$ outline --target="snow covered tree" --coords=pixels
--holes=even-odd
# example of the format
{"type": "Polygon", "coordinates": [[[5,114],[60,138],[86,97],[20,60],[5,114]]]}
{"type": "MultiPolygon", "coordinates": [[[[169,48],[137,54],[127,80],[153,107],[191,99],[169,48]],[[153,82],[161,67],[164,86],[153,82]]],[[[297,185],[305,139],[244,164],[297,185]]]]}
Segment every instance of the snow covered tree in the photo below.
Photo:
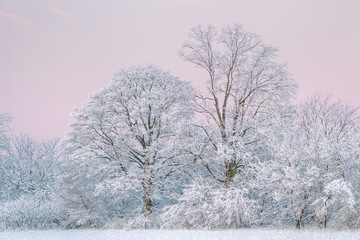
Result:
{"type": "Polygon", "coordinates": [[[321,196],[316,199],[311,205],[314,210],[315,217],[321,220],[322,226],[319,226],[326,228],[328,224],[328,219],[332,220],[329,222],[332,227],[336,229],[351,228],[357,227],[358,223],[358,218],[357,220],[358,213],[356,209],[356,202],[352,188],[344,179],[340,178],[332,181],[326,184],[321,196]]]}
{"type": "Polygon", "coordinates": [[[198,94],[195,102],[197,106],[196,110],[206,121],[199,126],[208,140],[202,145],[207,149],[202,156],[201,161],[211,176],[224,184],[225,188],[229,188],[234,177],[243,170],[246,165],[246,161],[251,153],[251,147],[257,144],[275,129],[275,123],[283,121],[281,119],[287,111],[287,104],[297,88],[295,83],[289,76],[285,65],[279,64],[275,61],[277,50],[269,45],[264,44],[258,36],[252,33],[244,31],[242,26],[236,25],[224,27],[220,34],[213,26],[209,26],[205,29],[200,26],[193,28],[190,35],[190,40],[184,42],[180,54],[183,59],[206,71],[208,75],[207,92],[198,94]]]}
{"type": "Polygon", "coordinates": [[[60,172],[59,161],[59,155],[57,150],[58,140],[38,142],[25,135],[15,136],[11,134],[7,136],[6,151],[2,151],[0,165],[1,193],[0,226],[1,229],[41,229],[45,229],[58,226],[61,219],[61,214],[57,211],[56,202],[56,193],[58,189],[57,182],[57,178],[60,172]]]}
{"type": "MultiPolygon", "coordinates": [[[[337,202],[339,208],[345,208],[339,204],[345,204],[351,202],[352,204],[347,204],[347,208],[351,209],[353,204],[353,196],[350,185],[355,186],[353,182],[353,172],[352,168],[357,168],[358,156],[350,154],[359,150],[354,148],[354,144],[352,141],[356,140],[352,136],[359,136],[359,117],[357,113],[357,108],[344,104],[339,101],[332,101],[331,96],[322,97],[318,94],[311,97],[300,109],[301,123],[300,123],[306,134],[307,140],[311,143],[313,151],[313,158],[316,159],[315,165],[319,170],[320,177],[317,183],[319,195],[317,199],[331,198],[331,202],[337,202]],[[335,194],[336,190],[339,186],[343,187],[344,198],[351,199],[348,201],[343,201],[334,199],[342,194],[335,194]]],[[[344,219],[342,215],[341,218],[336,212],[330,210],[332,204],[326,204],[329,208],[322,218],[317,218],[318,222],[322,223],[325,228],[329,219],[334,222],[338,222],[337,218],[344,219]]],[[[353,225],[348,220],[344,225],[353,225]]],[[[355,216],[347,212],[346,216],[355,216]]],[[[316,207],[313,211],[317,213],[316,207]]],[[[344,211],[339,211],[345,213],[344,211]]]]}
{"type": "Polygon", "coordinates": [[[1,177],[7,184],[7,192],[10,199],[21,195],[25,193],[41,193],[48,194],[55,185],[56,169],[59,164],[58,160],[59,156],[57,150],[58,140],[46,141],[39,143],[25,135],[11,137],[10,148],[3,162],[1,171],[1,177]]]}
{"type": "Polygon", "coordinates": [[[295,92],[296,86],[294,82],[288,75],[286,66],[276,63],[276,49],[263,43],[259,37],[254,34],[245,31],[238,25],[224,27],[219,34],[213,26],[209,26],[205,29],[200,26],[192,28],[189,41],[185,41],[179,55],[185,60],[204,70],[208,74],[207,91],[197,93],[195,100],[195,110],[199,116],[195,124],[194,136],[188,150],[193,155],[195,163],[200,163],[204,169],[200,173],[212,188],[206,186],[195,181],[188,186],[179,202],[167,209],[163,216],[170,218],[176,226],[180,224],[192,228],[237,228],[251,223],[255,220],[252,216],[257,212],[258,205],[253,201],[258,198],[258,190],[253,186],[253,181],[256,177],[256,162],[263,161],[261,157],[266,154],[265,143],[268,136],[277,131],[290,115],[289,101],[295,92]],[[195,196],[199,196],[199,203],[194,203],[195,196]],[[191,213],[199,217],[191,219],[191,213]],[[186,213],[187,208],[190,212],[186,213]]]}
{"type": "Polygon", "coordinates": [[[82,184],[82,179],[87,178],[93,186],[91,192],[85,192],[89,195],[112,195],[112,201],[128,206],[118,210],[117,218],[124,219],[129,224],[131,215],[138,222],[131,225],[145,228],[154,226],[151,217],[156,201],[158,205],[165,201],[163,195],[165,190],[172,185],[168,180],[177,174],[181,168],[181,160],[184,155],[181,138],[182,129],[186,128],[186,122],[192,119],[192,113],[189,108],[193,90],[188,83],[179,80],[167,72],[150,65],[143,67],[136,67],[118,72],[111,83],[99,92],[91,96],[89,104],[77,109],[73,115],[77,121],[72,125],[72,130],[63,142],[64,150],[69,159],[66,164],[70,166],[79,166],[79,168],[73,168],[72,176],[78,176],[78,184],[82,184]]]}
{"type": "Polygon", "coordinates": [[[341,221],[343,226],[354,226],[357,216],[354,210],[355,200],[354,190],[358,182],[354,178],[358,170],[358,140],[355,136],[359,136],[359,118],[355,109],[340,102],[333,102],[329,96],[325,97],[315,95],[298,108],[297,118],[294,124],[287,132],[283,132],[273,139],[272,144],[274,151],[274,157],[272,162],[268,164],[266,169],[263,169],[261,175],[268,184],[268,191],[273,193],[273,197],[279,205],[280,214],[285,220],[289,217],[293,219],[297,228],[306,223],[315,224],[321,227],[327,227],[329,220],[338,225],[341,221]],[[345,222],[338,219],[347,220],[345,222]]]}
{"type": "Polygon", "coordinates": [[[89,172],[91,169],[88,164],[82,162],[74,161],[70,162],[67,157],[62,164],[63,172],[61,179],[62,188],[60,190],[59,208],[65,215],[64,219],[61,223],[63,228],[67,229],[72,228],[100,228],[103,224],[102,220],[106,219],[109,217],[103,214],[104,209],[109,205],[108,198],[95,196],[95,182],[102,178],[99,176],[94,174],[90,175],[89,172]]]}

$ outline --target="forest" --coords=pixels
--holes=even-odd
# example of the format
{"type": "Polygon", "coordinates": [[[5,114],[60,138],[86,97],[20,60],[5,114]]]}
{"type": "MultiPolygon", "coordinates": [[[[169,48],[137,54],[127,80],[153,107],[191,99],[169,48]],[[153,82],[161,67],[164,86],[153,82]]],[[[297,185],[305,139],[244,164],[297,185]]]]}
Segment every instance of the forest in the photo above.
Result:
{"type": "Polygon", "coordinates": [[[118,71],[109,84],[90,96],[86,105],[78,106],[72,114],[74,120],[71,129],[63,139],[37,141],[24,134],[17,134],[10,127],[12,117],[4,112],[0,117],[0,230],[19,229],[72,229],[85,228],[114,229],[207,229],[278,228],[360,229],[360,120],[357,107],[350,106],[330,95],[313,94],[304,102],[295,104],[297,85],[285,65],[277,61],[277,49],[263,42],[258,35],[244,30],[242,26],[235,24],[220,29],[210,26],[195,26],[179,51],[179,56],[185,61],[202,70],[207,76],[205,88],[197,89],[189,83],[154,65],[136,66],[118,71]]]}

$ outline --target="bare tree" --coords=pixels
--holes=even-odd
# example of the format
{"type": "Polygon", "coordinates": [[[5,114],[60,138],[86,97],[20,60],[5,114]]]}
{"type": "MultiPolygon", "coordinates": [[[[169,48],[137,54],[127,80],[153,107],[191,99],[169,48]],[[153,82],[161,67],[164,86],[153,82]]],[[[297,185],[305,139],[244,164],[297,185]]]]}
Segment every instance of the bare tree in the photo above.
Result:
{"type": "Polygon", "coordinates": [[[241,153],[241,149],[246,149],[252,145],[268,134],[272,124],[279,118],[296,89],[295,83],[289,76],[285,65],[278,64],[274,61],[277,51],[276,49],[263,43],[261,39],[253,33],[245,32],[241,26],[236,25],[224,27],[220,34],[212,25],[204,29],[200,26],[191,29],[190,39],[183,44],[180,55],[183,59],[206,71],[208,75],[207,89],[206,93],[199,93],[195,102],[197,106],[197,112],[205,116],[207,123],[200,126],[209,140],[204,146],[209,143],[216,153],[209,157],[203,156],[201,160],[211,176],[224,184],[227,189],[235,175],[245,167],[246,150],[241,153]]]}

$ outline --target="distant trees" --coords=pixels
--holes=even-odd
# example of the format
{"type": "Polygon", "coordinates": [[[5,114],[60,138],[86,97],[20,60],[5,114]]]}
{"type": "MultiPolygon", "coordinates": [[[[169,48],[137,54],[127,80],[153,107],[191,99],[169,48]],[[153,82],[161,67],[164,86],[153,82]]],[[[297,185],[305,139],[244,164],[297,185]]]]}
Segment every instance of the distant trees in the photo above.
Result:
{"type": "Polygon", "coordinates": [[[288,216],[294,220],[297,228],[305,224],[314,224],[326,228],[331,221],[334,227],[350,227],[358,224],[358,211],[355,207],[355,200],[358,196],[357,190],[358,182],[355,177],[358,173],[359,143],[357,139],[359,135],[359,117],[355,109],[340,102],[333,102],[330,97],[323,97],[314,94],[308,101],[299,106],[296,120],[292,128],[282,134],[280,138],[275,138],[273,142],[274,158],[267,168],[262,170],[262,175],[268,183],[268,191],[272,192],[284,219],[288,216]]]}
{"type": "Polygon", "coordinates": [[[9,126],[10,121],[11,123],[11,118],[9,115],[2,113],[0,113],[0,160],[3,161],[6,155],[9,151],[10,147],[10,136],[11,130],[9,126]]]}
{"type": "MultiPolygon", "coordinates": [[[[0,162],[1,166],[2,166],[6,163],[8,154],[10,149],[10,134],[11,130],[9,126],[10,121],[11,123],[11,118],[8,114],[0,113],[0,162]]],[[[6,186],[7,185],[5,180],[2,176],[0,179],[0,199],[2,199],[8,195],[7,189],[6,186]]],[[[3,169],[3,167],[0,168],[3,169]]]]}
{"type": "Polygon", "coordinates": [[[56,203],[57,180],[60,174],[60,168],[59,155],[57,151],[58,140],[38,142],[25,135],[15,136],[12,132],[8,125],[10,118],[4,115],[0,115],[1,120],[0,144],[1,148],[0,155],[0,200],[2,203],[0,207],[0,228],[12,229],[19,228],[24,229],[39,228],[44,229],[59,226],[60,220],[60,215],[57,211],[56,203]]]}

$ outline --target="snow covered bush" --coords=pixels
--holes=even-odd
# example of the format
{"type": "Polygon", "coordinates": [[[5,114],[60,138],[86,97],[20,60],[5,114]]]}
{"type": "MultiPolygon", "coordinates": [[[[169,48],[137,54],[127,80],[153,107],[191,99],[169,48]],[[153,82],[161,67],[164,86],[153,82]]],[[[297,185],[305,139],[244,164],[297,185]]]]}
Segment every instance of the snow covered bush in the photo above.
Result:
{"type": "Polygon", "coordinates": [[[185,188],[184,193],[179,198],[178,203],[177,203],[166,208],[164,214],[162,215],[163,223],[162,228],[189,229],[213,229],[234,228],[238,228],[242,227],[244,223],[252,222],[256,207],[256,202],[250,199],[248,190],[243,187],[239,188],[234,185],[229,188],[225,188],[214,180],[206,180],[199,176],[197,176],[195,180],[185,188]]]}
{"type": "Polygon", "coordinates": [[[49,229],[59,227],[61,219],[61,215],[54,199],[49,199],[48,197],[41,194],[29,194],[23,195],[19,198],[15,200],[1,202],[0,211],[0,229],[4,230],[7,229],[20,229],[24,230],[35,229],[49,229]]]}

